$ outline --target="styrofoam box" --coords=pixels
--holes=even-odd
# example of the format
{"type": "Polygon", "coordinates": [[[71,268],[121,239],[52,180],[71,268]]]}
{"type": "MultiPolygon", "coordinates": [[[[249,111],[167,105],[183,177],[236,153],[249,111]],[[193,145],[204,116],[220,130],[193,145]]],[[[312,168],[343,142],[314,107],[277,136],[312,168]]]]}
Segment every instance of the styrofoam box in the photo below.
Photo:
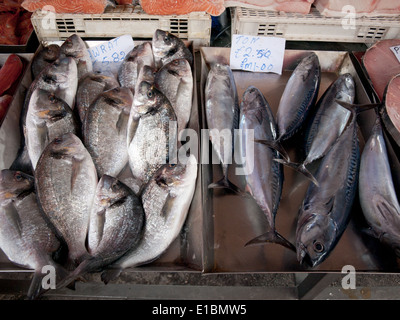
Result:
{"type": "Polygon", "coordinates": [[[343,17],[327,17],[323,15],[313,6],[309,14],[289,13],[251,9],[240,7],[236,7],[232,12],[232,34],[239,34],[269,36],[283,37],[287,40],[310,41],[342,42],[365,43],[372,43],[384,39],[400,38],[400,16],[394,17],[370,17],[354,18],[348,15],[343,17]]]}
{"type": "Polygon", "coordinates": [[[184,15],[170,15],[166,16],[158,15],[151,15],[147,14],[138,6],[121,5],[114,8],[107,8],[103,14],[62,14],[45,11],[36,11],[32,16],[31,20],[37,35],[40,42],[51,41],[64,40],[75,33],[84,38],[111,38],[126,34],[132,35],[133,38],[146,39],[152,37],[156,29],[161,29],[168,31],[182,39],[192,41],[194,49],[203,46],[208,46],[210,43],[211,29],[211,16],[206,13],[198,12],[194,12],[184,15]]]}

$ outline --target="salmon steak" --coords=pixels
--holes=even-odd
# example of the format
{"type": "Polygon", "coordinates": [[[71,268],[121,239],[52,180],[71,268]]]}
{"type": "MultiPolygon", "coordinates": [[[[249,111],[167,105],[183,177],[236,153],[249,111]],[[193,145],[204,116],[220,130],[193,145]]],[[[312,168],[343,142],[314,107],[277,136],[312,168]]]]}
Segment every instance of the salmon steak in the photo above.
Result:
{"type": "Polygon", "coordinates": [[[224,0],[141,0],[140,3],[143,9],[147,14],[156,15],[180,15],[187,14],[193,12],[199,12],[204,11],[208,13],[213,16],[218,16],[224,12],[225,8],[224,4],[224,0]]]}
{"type": "Polygon", "coordinates": [[[51,6],[54,8],[54,12],[59,13],[75,13],[98,14],[103,13],[107,3],[107,0],[87,0],[83,1],[75,0],[66,1],[60,0],[26,0],[22,2],[22,7],[28,11],[33,12],[41,9],[45,6],[51,6]]]}

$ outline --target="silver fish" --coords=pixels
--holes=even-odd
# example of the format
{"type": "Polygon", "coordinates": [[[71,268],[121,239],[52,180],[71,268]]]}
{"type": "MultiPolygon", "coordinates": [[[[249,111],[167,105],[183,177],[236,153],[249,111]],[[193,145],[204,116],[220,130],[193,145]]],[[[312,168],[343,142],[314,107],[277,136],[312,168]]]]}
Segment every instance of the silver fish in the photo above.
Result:
{"type": "Polygon", "coordinates": [[[392,248],[395,252],[397,256],[400,256],[400,205],[393,181],[390,162],[388,157],[387,148],[383,133],[381,120],[378,115],[375,124],[362,152],[361,159],[359,179],[359,194],[362,211],[366,220],[370,227],[367,231],[368,234],[378,239],[392,248]]]}
{"type": "Polygon", "coordinates": [[[228,180],[228,167],[233,161],[234,132],[239,126],[239,105],[237,91],[235,81],[230,66],[217,63],[212,65],[207,77],[205,88],[205,103],[206,117],[210,138],[213,148],[222,164],[223,178],[219,181],[208,186],[210,188],[228,188],[240,194],[239,188],[228,180]],[[231,139],[228,155],[225,152],[225,143],[231,139]],[[221,144],[221,137],[224,137],[223,142],[221,144]]]}
{"type": "Polygon", "coordinates": [[[254,244],[270,242],[280,244],[295,251],[295,247],[275,230],[275,219],[279,206],[283,184],[283,169],[282,165],[273,160],[281,158],[279,152],[263,144],[255,143],[248,136],[249,131],[254,134],[254,139],[270,141],[272,145],[277,138],[277,130],[274,116],[268,103],[264,96],[257,88],[250,86],[244,92],[240,109],[241,149],[241,154],[245,162],[245,172],[246,190],[254,199],[267,218],[268,224],[266,232],[252,240],[247,244],[254,244]],[[251,149],[247,147],[249,143],[254,145],[253,152],[245,153],[251,149]]]}
{"type": "Polygon", "coordinates": [[[57,277],[62,277],[66,274],[65,270],[53,260],[52,255],[60,248],[60,242],[58,241],[54,232],[41,215],[37,202],[34,190],[34,178],[21,172],[4,169],[0,173],[0,247],[7,256],[9,260],[18,265],[35,271],[32,281],[27,294],[28,298],[37,298],[41,292],[42,278],[47,273],[42,273],[43,266],[51,266],[55,268],[57,277]]]}
{"type": "MultiPolygon", "coordinates": [[[[139,189],[148,182],[152,176],[163,164],[172,162],[175,159],[169,158],[176,156],[176,143],[177,139],[176,124],[176,117],[173,109],[166,97],[152,85],[144,81],[139,87],[139,91],[135,96],[129,123],[128,136],[128,147],[129,163],[134,179],[137,181],[139,189]]],[[[134,192],[140,192],[137,188],[134,192]]]]}
{"type": "Polygon", "coordinates": [[[87,111],[83,127],[83,141],[95,164],[99,177],[106,174],[116,177],[128,162],[127,137],[127,129],[130,112],[132,106],[133,96],[131,91],[127,88],[122,87],[118,87],[102,93],[98,97],[91,105],[87,111]]]}
{"type": "Polygon", "coordinates": [[[178,37],[168,32],[163,30],[157,29],[154,34],[152,40],[152,45],[156,68],[160,68],[171,61],[179,58],[183,58],[187,59],[190,64],[193,64],[193,55],[182,40],[178,37]]]}
{"type": "Polygon", "coordinates": [[[114,77],[99,73],[95,72],[88,73],[79,81],[76,96],[76,107],[78,111],[81,123],[83,123],[87,111],[89,107],[99,95],[105,91],[118,87],[119,87],[119,83],[114,77]]]}
{"type": "Polygon", "coordinates": [[[32,93],[39,88],[50,92],[67,103],[72,110],[75,104],[75,99],[78,81],[77,76],[77,68],[76,64],[72,58],[68,57],[62,59],[58,59],[43,70],[32,83],[27,91],[21,113],[20,123],[21,131],[21,144],[16,158],[10,168],[17,170],[21,170],[28,173],[33,173],[32,165],[29,156],[25,140],[26,132],[26,118],[32,93]]]}
{"type": "Polygon", "coordinates": [[[146,218],[143,236],[137,247],[130,251],[114,263],[108,267],[106,271],[102,273],[102,280],[106,283],[118,276],[123,269],[137,266],[152,262],[165,252],[170,245],[180,233],[186,218],[194,193],[197,174],[197,160],[193,154],[187,160],[187,164],[179,163],[176,165],[164,165],[156,172],[145,188],[142,195],[142,200],[146,218]]]}
{"type": "Polygon", "coordinates": [[[138,244],[141,239],[145,220],[145,215],[141,200],[133,193],[131,189],[117,179],[107,175],[103,175],[98,183],[94,202],[91,210],[90,221],[88,232],[88,248],[90,255],[87,260],[85,260],[62,282],[57,285],[61,288],[85,273],[101,269],[124,255],[128,250],[132,250],[138,244]]]}
{"type": "Polygon", "coordinates": [[[118,73],[118,79],[121,87],[126,87],[130,89],[134,92],[136,83],[139,73],[143,66],[148,65],[146,66],[154,67],[154,61],[152,47],[151,42],[146,41],[134,47],[126,56],[119,68],[118,73]]]}
{"type": "Polygon", "coordinates": [[[193,91],[193,78],[191,68],[189,62],[185,59],[175,59],[165,65],[156,73],[154,82],[156,87],[167,97],[174,109],[177,118],[178,126],[178,140],[182,134],[182,130],[186,128],[190,118],[192,105],[193,91]]]}
{"type": "Polygon", "coordinates": [[[344,131],[329,151],[322,159],[315,176],[320,186],[311,183],[308,188],[304,199],[299,211],[296,233],[296,247],[298,262],[306,262],[312,267],[316,266],[326,259],[335,247],[347,226],[350,217],[350,213],[357,190],[360,159],[360,149],[359,144],[355,109],[353,109],[350,122],[344,131]]]}
{"type": "Polygon", "coordinates": [[[293,72],[286,85],[280,100],[276,116],[279,136],[277,140],[282,141],[288,139],[295,134],[303,123],[315,103],[318,96],[318,92],[321,79],[321,70],[318,57],[314,52],[302,59],[293,72]]]}
{"type": "Polygon", "coordinates": [[[145,65],[140,69],[135,86],[135,91],[133,92],[137,92],[139,91],[139,87],[142,82],[145,81],[151,84],[153,84],[155,79],[156,72],[157,72],[155,68],[153,66],[145,65]]]}
{"type": "Polygon", "coordinates": [[[65,40],[61,46],[60,53],[60,57],[72,57],[77,64],[78,74],[78,79],[81,79],[85,74],[93,71],[93,64],[89,52],[85,43],[79,35],[73,34],[65,40]]]}
{"type": "Polygon", "coordinates": [[[31,68],[32,74],[32,78],[35,79],[41,72],[44,69],[49,65],[58,59],[60,54],[60,46],[56,44],[51,44],[49,45],[44,47],[36,54],[32,60],[31,68]]]}
{"type": "Polygon", "coordinates": [[[75,115],[67,103],[53,94],[43,89],[37,88],[33,93],[31,97],[26,120],[26,135],[25,139],[29,156],[34,170],[38,160],[45,147],[55,138],[68,132],[72,132],[77,135],[79,130],[78,122],[75,115]]]}
{"type": "Polygon", "coordinates": [[[37,164],[35,175],[35,184],[39,203],[45,215],[55,227],[59,234],[64,240],[68,247],[68,265],[73,267],[88,255],[85,244],[89,222],[90,212],[98,181],[96,169],[90,155],[79,138],[72,133],[67,133],[62,136],[55,139],[45,148],[37,164]]]}

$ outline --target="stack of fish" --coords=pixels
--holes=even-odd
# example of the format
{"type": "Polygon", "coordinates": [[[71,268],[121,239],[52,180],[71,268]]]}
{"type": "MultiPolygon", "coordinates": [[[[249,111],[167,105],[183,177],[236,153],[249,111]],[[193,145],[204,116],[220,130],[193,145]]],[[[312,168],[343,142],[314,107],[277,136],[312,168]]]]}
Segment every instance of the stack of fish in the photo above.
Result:
{"type": "MultiPolygon", "coordinates": [[[[296,252],[300,263],[306,262],[313,268],[326,259],[338,242],[348,223],[353,202],[357,191],[360,160],[360,149],[358,139],[357,113],[376,106],[362,107],[353,105],[355,97],[355,83],[350,73],[340,75],[317,101],[321,76],[321,70],[318,57],[315,53],[310,53],[301,60],[291,75],[282,94],[275,119],[270,108],[267,100],[256,87],[250,86],[245,90],[239,108],[234,78],[228,66],[213,64],[209,72],[205,89],[207,123],[210,130],[214,128],[225,129],[240,128],[240,150],[245,172],[245,190],[256,202],[267,218],[268,226],[264,233],[249,241],[247,244],[278,243],[296,252]],[[298,214],[295,246],[291,244],[286,238],[277,232],[275,225],[275,217],[277,213],[282,192],[283,180],[282,164],[297,170],[311,180],[298,214]],[[292,162],[282,144],[295,136],[304,137],[305,158],[301,164],[292,162]],[[254,152],[246,155],[249,143],[254,143],[254,152]],[[312,162],[317,168],[312,174],[307,168],[312,162]],[[249,132],[254,132],[254,137],[248,137],[249,132]],[[240,118],[238,122],[237,117],[240,108],[240,118]]],[[[226,166],[219,141],[210,134],[212,145],[220,156],[223,167],[223,179],[209,186],[213,188],[218,187],[228,188],[239,194],[246,194],[228,180],[226,166]]]]}
{"type": "Polygon", "coordinates": [[[73,35],[60,46],[49,46],[35,56],[32,66],[33,81],[27,93],[21,117],[23,141],[18,157],[9,169],[3,170],[0,177],[1,203],[0,247],[12,262],[36,270],[28,296],[36,298],[41,291],[41,268],[45,265],[55,266],[57,272],[57,288],[65,286],[87,272],[104,271],[103,278],[106,283],[116,277],[125,268],[148,263],[158,258],[180,233],[191,204],[197,176],[197,161],[193,154],[178,163],[170,161],[169,145],[177,146],[178,142],[177,130],[170,130],[177,119],[179,129],[187,127],[192,105],[192,81],[191,64],[193,60],[191,53],[180,39],[162,30],[157,30],[152,41],[135,46],[120,67],[118,75],[113,76],[93,72],[86,45],[79,36],[73,35]],[[24,214],[31,209],[31,216],[24,214]]]}

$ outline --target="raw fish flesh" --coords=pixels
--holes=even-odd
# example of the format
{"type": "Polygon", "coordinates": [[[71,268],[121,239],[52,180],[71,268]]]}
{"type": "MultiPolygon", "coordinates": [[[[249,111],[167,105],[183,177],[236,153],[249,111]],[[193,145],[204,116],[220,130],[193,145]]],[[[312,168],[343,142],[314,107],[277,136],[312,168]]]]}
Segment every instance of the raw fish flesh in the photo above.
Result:
{"type": "Polygon", "coordinates": [[[204,11],[208,13],[213,16],[218,16],[225,11],[224,0],[158,0],[141,0],[140,3],[143,9],[147,14],[158,15],[181,15],[199,11],[204,11]]]}

